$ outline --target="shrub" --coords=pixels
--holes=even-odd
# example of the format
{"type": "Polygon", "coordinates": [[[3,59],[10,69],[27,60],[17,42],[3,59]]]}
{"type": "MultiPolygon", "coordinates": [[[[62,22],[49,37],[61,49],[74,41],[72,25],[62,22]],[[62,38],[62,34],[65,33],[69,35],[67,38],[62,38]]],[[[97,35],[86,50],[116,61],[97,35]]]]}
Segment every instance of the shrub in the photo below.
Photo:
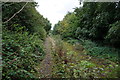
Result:
{"type": "Polygon", "coordinates": [[[93,56],[96,56],[100,58],[105,58],[116,62],[117,60],[118,62],[118,57],[119,59],[118,55],[120,52],[120,50],[115,48],[105,46],[101,46],[98,44],[89,40],[85,40],[84,42],[81,42],[85,49],[89,52],[86,53],[93,56]]]}
{"type": "Polygon", "coordinates": [[[111,27],[108,32],[108,33],[106,37],[107,41],[111,44],[118,47],[119,46],[120,48],[120,21],[119,21],[115,22],[115,23],[110,25],[111,27]]]}
{"type": "Polygon", "coordinates": [[[3,73],[2,75],[4,79],[12,79],[29,78],[34,78],[33,72],[34,73],[37,71],[34,68],[42,58],[44,56],[43,45],[42,47],[42,42],[39,37],[35,34],[31,35],[28,34],[28,32],[19,33],[17,32],[12,32],[7,30],[3,30],[3,44],[2,42],[3,49],[2,54],[3,52],[3,73]]]}

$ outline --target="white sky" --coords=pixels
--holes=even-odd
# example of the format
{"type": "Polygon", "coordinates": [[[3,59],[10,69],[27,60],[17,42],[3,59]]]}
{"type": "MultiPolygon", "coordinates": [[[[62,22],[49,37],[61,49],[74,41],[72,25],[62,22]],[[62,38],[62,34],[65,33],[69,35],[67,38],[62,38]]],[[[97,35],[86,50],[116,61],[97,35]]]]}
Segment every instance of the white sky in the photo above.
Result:
{"type": "Polygon", "coordinates": [[[42,14],[45,18],[48,18],[48,21],[49,19],[52,24],[53,27],[55,23],[56,24],[59,20],[62,20],[67,13],[69,10],[69,12],[73,12],[75,10],[72,8],[79,7],[79,0],[36,0],[34,1],[38,2],[39,7],[37,7],[38,13],[39,11],[41,15],[42,14]]]}

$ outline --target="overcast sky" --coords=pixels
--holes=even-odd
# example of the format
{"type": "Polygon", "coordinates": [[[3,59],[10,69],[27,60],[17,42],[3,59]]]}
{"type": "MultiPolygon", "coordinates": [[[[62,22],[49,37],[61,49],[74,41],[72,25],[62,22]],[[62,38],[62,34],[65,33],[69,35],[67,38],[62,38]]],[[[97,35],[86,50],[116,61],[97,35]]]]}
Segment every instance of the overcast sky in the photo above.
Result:
{"type": "Polygon", "coordinates": [[[52,26],[55,24],[60,20],[62,20],[69,10],[69,12],[74,11],[74,9],[72,8],[79,7],[79,0],[36,0],[34,1],[38,2],[39,7],[37,7],[38,13],[39,11],[41,15],[42,14],[45,18],[48,18],[48,21],[49,19],[52,24],[52,26]]]}

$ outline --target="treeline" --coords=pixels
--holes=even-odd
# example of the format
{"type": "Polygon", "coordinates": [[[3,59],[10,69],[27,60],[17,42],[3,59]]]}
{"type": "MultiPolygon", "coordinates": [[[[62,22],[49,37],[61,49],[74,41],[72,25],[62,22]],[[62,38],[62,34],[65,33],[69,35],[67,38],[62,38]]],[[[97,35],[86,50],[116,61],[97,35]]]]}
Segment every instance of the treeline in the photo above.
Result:
{"type": "Polygon", "coordinates": [[[90,2],[85,2],[83,6],[75,9],[74,12],[70,12],[65,16],[63,20],[58,22],[55,26],[53,32],[53,34],[59,34],[61,35],[63,39],[70,39],[72,38],[80,40],[81,39],[89,39],[93,41],[102,42],[107,45],[116,47],[120,47],[120,2],[114,2],[100,3],[95,2],[89,3],[90,2]]]}
{"type": "Polygon", "coordinates": [[[2,13],[3,29],[3,33],[2,31],[3,36],[2,37],[3,41],[2,43],[3,49],[2,54],[3,52],[3,74],[2,72],[3,79],[11,79],[9,80],[18,79],[22,79],[27,78],[25,79],[31,78],[35,78],[35,75],[33,75],[37,72],[35,68],[39,63],[40,65],[40,60],[42,60],[45,54],[43,48],[43,43],[48,33],[51,28],[51,24],[48,19],[44,18],[41,14],[37,12],[36,8],[37,4],[36,2],[23,2],[19,3],[13,2],[9,2],[5,3],[2,3],[2,13]]]}

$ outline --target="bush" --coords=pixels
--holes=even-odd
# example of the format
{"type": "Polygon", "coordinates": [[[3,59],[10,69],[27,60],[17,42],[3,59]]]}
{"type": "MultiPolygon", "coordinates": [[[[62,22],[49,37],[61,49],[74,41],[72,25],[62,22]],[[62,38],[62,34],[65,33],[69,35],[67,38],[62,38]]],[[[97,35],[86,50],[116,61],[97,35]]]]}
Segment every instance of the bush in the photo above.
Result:
{"type": "Polygon", "coordinates": [[[111,27],[108,32],[107,37],[106,35],[106,40],[111,44],[115,46],[120,47],[120,21],[119,21],[115,22],[115,23],[110,25],[111,27]]]}
{"type": "Polygon", "coordinates": [[[115,48],[105,46],[101,46],[98,44],[89,40],[85,40],[84,42],[81,42],[85,49],[88,51],[87,54],[101,58],[105,58],[115,62],[118,61],[118,57],[119,59],[118,55],[120,52],[120,50],[115,48]]]}
{"type": "Polygon", "coordinates": [[[42,43],[42,42],[39,37],[35,34],[31,35],[28,34],[28,32],[19,33],[17,32],[11,32],[7,30],[3,30],[3,44],[2,42],[3,49],[2,54],[3,52],[3,73],[2,75],[4,79],[11,79],[28,78],[34,78],[33,72],[34,73],[37,71],[34,68],[38,63],[43,58],[44,54],[42,43]]]}

